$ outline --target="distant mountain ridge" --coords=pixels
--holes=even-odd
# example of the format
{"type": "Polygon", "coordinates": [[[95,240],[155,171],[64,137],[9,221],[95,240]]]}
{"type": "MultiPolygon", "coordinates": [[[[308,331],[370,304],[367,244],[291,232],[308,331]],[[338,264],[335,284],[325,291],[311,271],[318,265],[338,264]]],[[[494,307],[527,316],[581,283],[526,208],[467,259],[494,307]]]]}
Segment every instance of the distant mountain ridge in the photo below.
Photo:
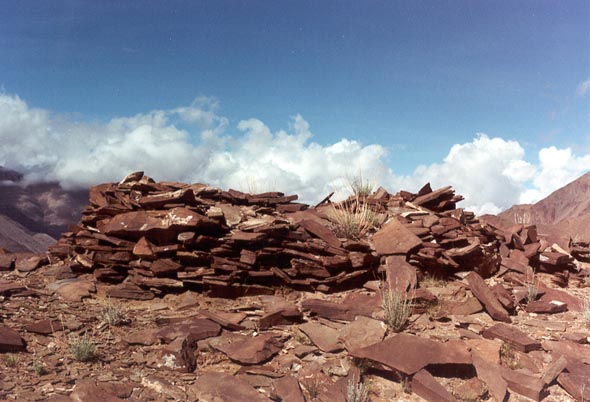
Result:
{"type": "Polygon", "coordinates": [[[536,224],[542,231],[555,232],[561,232],[579,240],[590,241],[590,172],[587,172],[574,181],[555,191],[542,200],[534,204],[526,204],[516,205],[499,214],[498,218],[503,225],[519,224],[536,224]]]}
{"type": "Polygon", "coordinates": [[[57,183],[42,183],[27,185],[21,183],[23,175],[13,170],[0,167],[0,246],[14,252],[25,251],[43,252],[51,244],[67,229],[68,225],[78,221],[82,210],[88,199],[88,190],[66,191],[57,183]]]}

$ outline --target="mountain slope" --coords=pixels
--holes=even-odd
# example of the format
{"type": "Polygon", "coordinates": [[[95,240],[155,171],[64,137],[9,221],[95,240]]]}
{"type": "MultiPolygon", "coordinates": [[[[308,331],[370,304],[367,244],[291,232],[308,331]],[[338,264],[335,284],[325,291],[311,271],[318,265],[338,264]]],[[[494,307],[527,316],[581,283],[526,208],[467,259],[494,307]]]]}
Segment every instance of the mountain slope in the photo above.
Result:
{"type": "Polygon", "coordinates": [[[45,233],[32,233],[23,226],[11,219],[5,216],[0,214],[0,248],[3,248],[13,252],[33,252],[38,253],[45,252],[50,245],[54,244],[57,241],[45,233]]]}
{"type": "Polygon", "coordinates": [[[590,173],[586,173],[579,178],[559,189],[555,191],[547,197],[535,204],[528,204],[516,205],[498,215],[512,222],[517,223],[556,224],[564,220],[584,216],[590,214],[590,173]]]}
{"type": "Polygon", "coordinates": [[[68,191],[61,188],[58,183],[42,183],[26,185],[21,184],[22,175],[12,170],[0,167],[0,231],[0,247],[4,247],[12,251],[45,251],[48,244],[52,243],[67,229],[68,225],[78,221],[82,210],[88,199],[88,190],[68,191]]]}
{"type": "Polygon", "coordinates": [[[542,231],[551,232],[560,232],[579,239],[590,240],[590,171],[572,182],[557,190],[542,200],[534,204],[528,204],[516,205],[498,215],[499,223],[506,225],[519,224],[537,224],[542,231]]]}

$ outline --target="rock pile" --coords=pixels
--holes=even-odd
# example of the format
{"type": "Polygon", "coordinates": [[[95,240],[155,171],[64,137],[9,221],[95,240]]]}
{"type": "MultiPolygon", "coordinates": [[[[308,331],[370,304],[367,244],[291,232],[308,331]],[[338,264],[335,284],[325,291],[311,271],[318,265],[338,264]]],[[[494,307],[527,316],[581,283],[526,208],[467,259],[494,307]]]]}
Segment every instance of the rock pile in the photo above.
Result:
{"type": "Polygon", "coordinates": [[[590,282],[590,244],[543,236],[530,224],[501,228],[479,220],[455,205],[461,198],[449,187],[433,190],[427,185],[416,194],[402,191],[394,195],[381,188],[369,195],[353,197],[338,204],[325,200],[315,207],[295,202],[297,197],[274,193],[251,195],[232,190],[224,191],[201,184],[157,183],[138,172],[117,183],[93,187],[83,219],[59,240],[48,256],[0,252],[0,295],[3,311],[0,321],[0,354],[11,354],[0,366],[0,399],[61,401],[114,399],[121,400],[234,400],[351,401],[351,390],[365,388],[373,402],[401,399],[412,401],[511,400],[521,396],[534,400],[590,399],[590,340],[587,299],[590,282]],[[94,361],[78,361],[64,340],[89,336],[101,347],[94,361]],[[391,323],[391,295],[399,295],[409,308],[398,327],[391,323]],[[105,311],[126,305],[121,328],[105,319],[105,311]],[[39,378],[21,367],[40,365],[48,371],[41,387],[39,378]],[[109,297],[144,300],[112,301],[109,297]]]}
{"type": "MultiPolygon", "coordinates": [[[[202,184],[187,184],[172,182],[155,182],[140,171],[129,175],[118,184],[104,184],[90,188],[90,205],[84,210],[82,219],[50,249],[50,260],[61,259],[68,261],[57,279],[92,272],[97,281],[119,284],[109,291],[112,297],[149,299],[160,293],[185,289],[197,290],[213,296],[232,297],[243,295],[272,294],[281,286],[327,292],[358,286],[379,273],[386,273],[392,286],[408,288],[415,284],[417,273],[429,272],[435,276],[446,276],[462,271],[475,271],[484,278],[500,270],[521,274],[513,279],[524,281],[524,276],[532,274],[532,268],[562,270],[571,266],[574,260],[565,250],[555,250],[545,241],[539,239],[534,226],[516,226],[506,231],[479,222],[472,213],[456,208],[456,202],[463,200],[449,186],[433,191],[428,184],[416,194],[403,191],[393,196],[382,188],[365,198],[351,198],[339,204],[324,202],[314,208],[295,201],[297,197],[275,192],[252,195],[233,190],[225,191],[202,184]],[[366,208],[364,219],[370,221],[365,231],[343,239],[341,225],[358,225],[362,208],[366,208]],[[343,222],[339,212],[352,222],[343,222]]],[[[587,255],[588,247],[576,246],[576,255],[587,255]]]]}

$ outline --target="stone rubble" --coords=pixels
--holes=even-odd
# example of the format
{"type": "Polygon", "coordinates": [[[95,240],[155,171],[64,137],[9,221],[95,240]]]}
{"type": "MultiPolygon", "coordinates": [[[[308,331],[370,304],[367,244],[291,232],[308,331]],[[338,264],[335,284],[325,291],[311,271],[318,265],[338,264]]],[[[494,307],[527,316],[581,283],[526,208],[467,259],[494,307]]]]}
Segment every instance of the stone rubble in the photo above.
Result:
{"type": "Polygon", "coordinates": [[[550,242],[533,226],[496,227],[455,206],[462,199],[450,186],[433,191],[427,184],[416,195],[402,190],[394,195],[381,188],[367,197],[330,204],[329,197],[315,208],[296,202],[297,197],[275,192],[252,195],[232,190],[224,191],[201,184],[158,183],[137,171],[119,182],[94,186],[81,221],[64,234],[47,255],[15,254],[0,250],[0,358],[0,400],[88,401],[203,400],[228,401],[345,401],[352,385],[364,384],[372,402],[402,399],[407,401],[480,400],[484,401],[555,400],[588,400],[590,389],[590,331],[581,318],[590,285],[590,244],[582,242],[561,246],[550,242]],[[343,236],[333,213],[334,208],[357,206],[367,204],[374,214],[374,227],[352,238],[343,236]],[[389,287],[411,301],[411,316],[399,334],[387,328],[382,302],[389,287]],[[98,357],[89,362],[78,362],[70,356],[68,338],[90,334],[100,341],[98,357]],[[101,314],[109,303],[127,307],[127,321],[120,327],[107,324],[101,314]],[[41,363],[47,373],[36,375],[30,368],[41,363]]]}

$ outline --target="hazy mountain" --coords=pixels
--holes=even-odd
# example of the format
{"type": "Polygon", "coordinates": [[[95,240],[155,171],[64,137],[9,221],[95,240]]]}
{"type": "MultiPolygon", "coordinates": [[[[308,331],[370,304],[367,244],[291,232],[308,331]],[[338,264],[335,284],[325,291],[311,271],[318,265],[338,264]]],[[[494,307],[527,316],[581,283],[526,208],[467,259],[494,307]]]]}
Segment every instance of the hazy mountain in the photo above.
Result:
{"type": "Polygon", "coordinates": [[[526,224],[536,224],[541,231],[554,233],[561,232],[579,240],[590,240],[590,171],[572,182],[557,190],[542,200],[534,204],[526,204],[516,205],[501,213],[497,216],[497,220],[486,218],[503,226],[519,223],[526,224]]]}
{"type": "Polygon", "coordinates": [[[68,225],[79,220],[81,211],[88,201],[88,190],[78,191],[67,191],[61,188],[58,183],[43,183],[27,185],[22,185],[22,175],[18,172],[0,167],[0,246],[13,251],[38,250],[46,248],[49,242],[54,242],[51,238],[58,238],[62,232],[66,231],[68,225]]]}

